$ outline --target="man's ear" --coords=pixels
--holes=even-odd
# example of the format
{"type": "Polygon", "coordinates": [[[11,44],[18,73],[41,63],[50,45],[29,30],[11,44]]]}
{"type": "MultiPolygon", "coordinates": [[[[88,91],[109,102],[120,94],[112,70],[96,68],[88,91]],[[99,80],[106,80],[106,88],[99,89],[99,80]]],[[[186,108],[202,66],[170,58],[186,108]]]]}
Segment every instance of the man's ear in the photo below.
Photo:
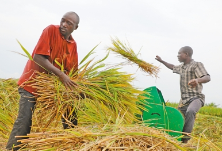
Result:
{"type": "Polygon", "coordinates": [[[77,24],[75,30],[79,27],[78,26],[77,24]]]}

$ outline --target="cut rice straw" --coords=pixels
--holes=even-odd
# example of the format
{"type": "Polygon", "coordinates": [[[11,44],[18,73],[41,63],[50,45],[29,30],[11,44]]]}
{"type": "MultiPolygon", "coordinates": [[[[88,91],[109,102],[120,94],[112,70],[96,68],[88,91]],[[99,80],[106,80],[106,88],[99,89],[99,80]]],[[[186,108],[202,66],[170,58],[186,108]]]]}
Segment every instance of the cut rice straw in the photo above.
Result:
{"type": "Polygon", "coordinates": [[[129,45],[123,43],[117,38],[115,39],[111,39],[113,46],[107,48],[107,49],[112,51],[120,55],[124,58],[128,60],[130,62],[132,62],[138,65],[141,70],[149,74],[149,75],[157,77],[159,70],[159,68],[158,67],[144,61],[138,58],[136,54],[134,53],[133,49],[129,47],[129,45]]]}
{"type": "Polygon", "coordinates": [[[149,127],[135,124],[131,125],[117,124],[116,126],[113,124],[107,124],[105,125],[99,125],[96,127],[86,126],[88,127],[78,127],[71,129],[60,131],[54,131],[43,133],[28,134],[28,137],[30,138],[21,140],[25,147],[34,151],[37,150],[51,149],[54,150],[71,150],[86,151],[105,150],[109,151],[114,150],[142,150],[175,151],[180,150],[184,151],[187,149],[183,145],[178,142],[165,133],[162,132],[149,127]]]}

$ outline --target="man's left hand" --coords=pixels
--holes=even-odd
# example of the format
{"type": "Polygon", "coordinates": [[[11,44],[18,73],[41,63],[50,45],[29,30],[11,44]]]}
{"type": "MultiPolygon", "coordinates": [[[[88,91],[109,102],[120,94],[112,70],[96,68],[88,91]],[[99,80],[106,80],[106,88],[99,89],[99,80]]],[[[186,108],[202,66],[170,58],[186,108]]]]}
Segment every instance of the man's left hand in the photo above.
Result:
{"type": "Polygon", "coordinates": [[[193,88],[195,88],[198,84],[198,79],[193,79],[189,81],[188,84],[189,85],[193,88]]]}

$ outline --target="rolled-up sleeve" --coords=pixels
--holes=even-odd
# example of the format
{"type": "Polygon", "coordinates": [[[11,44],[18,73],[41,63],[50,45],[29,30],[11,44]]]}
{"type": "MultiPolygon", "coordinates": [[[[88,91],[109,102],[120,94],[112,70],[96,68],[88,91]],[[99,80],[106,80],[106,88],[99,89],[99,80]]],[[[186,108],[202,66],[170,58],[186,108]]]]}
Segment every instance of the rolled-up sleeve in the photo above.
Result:
{"type": "Polygon", "coordinates": [[[206,75],[209,75],[204,66],[201,62],[198,62],[196,67],[195,70],[195,75],[199,78],[200,78],[206,75]]]}
{"type": "Polygon", "coordinates": [[[179,66],[174,66],[173,69],[173,73],[175,73],[180,74],[181,72],[181,65],[177,65],[179,66]]]}

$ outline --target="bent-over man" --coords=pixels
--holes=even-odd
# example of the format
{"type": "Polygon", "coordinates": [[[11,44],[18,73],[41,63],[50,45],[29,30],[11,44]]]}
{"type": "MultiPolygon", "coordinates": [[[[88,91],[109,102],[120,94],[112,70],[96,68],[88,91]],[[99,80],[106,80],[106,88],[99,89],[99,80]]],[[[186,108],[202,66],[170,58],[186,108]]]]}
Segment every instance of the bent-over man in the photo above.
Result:
{"type": "MultiPolygon", "coordinates": [[[[49,72],[54,74],[59,77],[61,81],[62,81],[66,88],[72,88],[76,86],[76,85],[67,75],[72,69],[77,70],[78,68],[78,60],[77,47],[76,43],[71,34],[75,30],[78,28],[79,20],[79,16],[74,12],[67,12],[62,18],[59,25],[50,25],[44,29],[40,38],[32,54],[33,60],[35,61],[28,60],[23,72],[18,82],[19,87],[18,91],[20,95],[19,107],[19,111],[18,116],[15,122],[12,130],[7,144],[6,149],[12,150],[18,150],[20,147],[12,147],[21,144],[16,141],[23,138],[15,138],[15,136],[25,136],[30,132],[32,124],[32,115],[34,111],[36,96],[34,95],[35,89],[29,86],[24,84],[27,81],[32,78],[35,78],[35,71],[42,72],[49,72]],[[55,63],[55,59],[62,64],[63,63],[66,73],[61,71],[59,66],[55,63]]],[[[67,124],[63,123],[63,128],[68,128],[67,124]]],[[[72,121],[74,125],[77,125],[77,120],[72,121]]]]}

